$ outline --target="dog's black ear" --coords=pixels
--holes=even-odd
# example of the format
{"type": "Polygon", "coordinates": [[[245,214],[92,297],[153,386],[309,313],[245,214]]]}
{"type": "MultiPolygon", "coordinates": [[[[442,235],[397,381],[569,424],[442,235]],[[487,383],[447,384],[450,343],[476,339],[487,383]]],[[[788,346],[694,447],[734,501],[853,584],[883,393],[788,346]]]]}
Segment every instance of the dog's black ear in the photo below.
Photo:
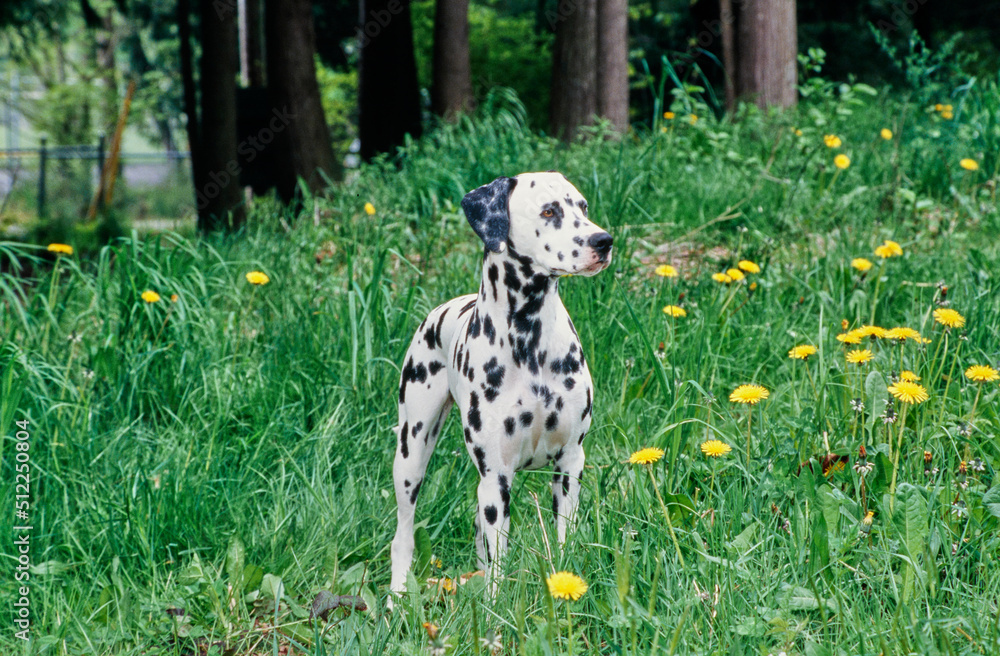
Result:
{"type": "Polygon", "coordinates": [[[510,223],[509,206],[509,198],[518,181],[514,178],[508,177],[501,177],[468,193],[461,201],[461,205],[472,228],[483,241],[489,251],[501,253],[506,249],[510,223]]]}

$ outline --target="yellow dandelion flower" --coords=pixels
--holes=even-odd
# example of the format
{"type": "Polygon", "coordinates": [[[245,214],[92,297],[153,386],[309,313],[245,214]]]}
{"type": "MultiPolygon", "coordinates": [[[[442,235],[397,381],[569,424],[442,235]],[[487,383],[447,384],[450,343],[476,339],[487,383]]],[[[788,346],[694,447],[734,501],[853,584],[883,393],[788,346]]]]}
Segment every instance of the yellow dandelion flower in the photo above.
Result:
{"type": "Polygon", "coordinates": [[[795,129],[794,132],[795,135],[800,137],[804,134],[802,130],[800,129],[795,129]]]}
{"type": "Polygon", "coordinates": [[[975,171],[979,169],[979,165],[977,161],[973,159],[969,158],[964,158],[959,163],[962,168],[971,171],[975,171]]]}
{"type": "Polygon", "coordinates": [[[883,128],[880,132],[880,135],[883,140],[890,140],[894,137],[892,131],[887,128],[883,128]]]}
{"type": "Polygon", "coordinates": [[[946,120],[950,120],[953,119],[953,113],[950,111],[944,111],[941,113],[941,117],[946,120]]]}
{"type": "Polygon", "coordinates": [[[270,280],[268,276],[262,272],[258,271],[254,271],[246,273],[246,280],[250,283],[254,285],[264,285],[268,284],[270,280]]]}
{"type": "Polygon", "coordinates": [[[850,351],[846,355],[846,360],[848,363],[861,365],[867,363],[873,359],[872,351],[868,349],[855,349],[850,351]]]}
{"type": "Polygon", "coordinates": [[[838,169],[845,170],[850,166],[851,162],[850,158],[844,154],[838,154],[834,159],[834,164],[838,169]]]}
{"type": "Polygon", "coordinates": [[[731,277],[725,273],[715,273],[711,276],[713,280],[720,283],[725,284],[731,283],[733,281],[731,277]]]}
{"type": "Polygon", "coordinates": [[[689,120],[692,125],[694,125],[699,120],[698,116],[694,114],[689,115],[689,120]]]}
{"type": "Polygon", "coordinates": [[[66,244],[58,243],[50,243],[47,247],[47,251],[59,254],[72,255],[74,251],[72,246],[66,244]]]}
{"type": "Polygon", "coordinates": [[[732,281],[739,281],[744,279],[745,277],[744,273],[737,268],[729,268],[725,273],[729,276],[732,281]]]}
{"type": "Polygon", "coordinates": [[[769,391],[762,386],[755,384],[745,384],[738,387],[730,394],[729,398],[730,402],[754,405],[769,397],[769,391]]]}
{"type": "Polygon", "coordinates": [[[854,258],[851,262],[851,266],[857,270],[861,272],[866,272],[871,269],[873,265],[871,261],[865,258],[854,258]]]}
{"type": "Polygon", "coordinates": [[[685,309],[681,307],[674,305],[668,305],[663,308],[663,312],[675,318],[686,317],[687,313],[685,309]]]}
{"type": "Polygon", "coordinates": [[[801,345],[795,347],[788,352],[788,358],[795,359],[805,360],[810,356],[817,353],[817,348],[811,345],[801,345]]]}
{"type": "Polygon", "coordinates": [[[861,343],[863,336],[859,334],[855,329],[854,330],[839,334],[835,337],[840,343],[855,345],[861,343]]]}
{"type": "Polygon", "coordinates": [[[548,577],[546,581],[550,595],[554,598],[576,601],[582,597],[589,588],[582,578],[573,573],[562,571],[564,572],[557,572],[548,577]]]}
{"type": "Polygon", "coordinates": [[[150,290],[146,290],[140,295],[143,301],[147,303],[155,303],[160,301],[161,297],[157,292],[150,290]]]}
{"type": "Polygon", "coordinates": [[[673,278],[679,276],[676,268],[668,264],[664,264],[656,267],[654,273],[659,276],[664,277],[673,278]]]}
{"type": "Polygon", "coordinates": [[[741,270],[747,273],[756,274],[760,272],[760,267],[755,263],[751,261],[747,260],[742,260],[738,262],[737,267],[741,270]]]}
{"type": "Polygon", "coordinates": [[[900,380],[911,382],[916,382],[922,379],[912,371],[906,370],[901,371],[899,376],[900,380]]]}
{"type": "Polygon", "coordinates": [[[842,144],[842,140],[838,136],[832,135],[824,135],[823,140],[826,146],[830,148],[839,148],[842,144]]]}
{"type": "Polygon", "coordinates": [[[902,340],[909,339],[920,342],[922,338],[918,331],[912,328],[906,327],[895,327],[886,331],[883,337],[886,339],[902,340]]]}
{"type": "Polygon", "coordinates": [[[862,337],[874,337],[880,339],[885,338],[888,332],[887,330],[878,326],[870,325],[866,325],[858,328],[854,331],[862,337]]]}
{"type": "Polygon", "coordinates": [[[884,245],[880,245],[874,250],[874,254],[882,259],[886,259],[892,257],[892,252],[890,248],[884,245]]]}
{"type": "Polygon", "coordinates": [[[667,111],[663,113],[663,118],[667,120],[673,120],[675,117],[675,113],[671,111],[667,111]]]}
{"type": "Polygon", "coordinates": [[[726,455],[732,451],[732,447],[729,445],[719,440],[709,440],[701,444],[700,448],[706,456],[719,458],[726,455]]]}
{"type": "Polygon", "coordinates": [[[950,308],[938,308],[933,311],[932,315],[936,322],[950,328],[959,328],[965,325],[965,318],[955,310],[950,308]]]}
{"type": "Polygon", "coordinates": [[[366,202],[364,206],[364,210],[367,215],[371,216],[376,213],[376,209],[371,202],[366,202]]]}
{"type": "Polygon", "coordinates": [[[171,294],[170,299],[170,301],[175,303],[179,300],[179,296],[176,294],[171,294]]]}
{"type": "Polygon", "coordinates": [[[897,399],[908,404],[918,404],[927,400],[929,396],[925,388],[914,382],[901,380],[888,387],[888,391],[897,399]]]}
{"type": "Polygon", "coordinates": [[[944,111],[944,105],[940,103],[936,103],[934,106],[934,111],[935,111],[939,112],[944,111]]]}
{"type": "Polygon", "coordinates": [[[862,521],[862,525],[870,528],[873,522],[874,511],[868,511],[862,521]]]}
{"type": "Polygon", "coordinates": [[[665,452],[661,449],[653,447],[642,449],[631,454],[629,461],[630,464],[651,464],[656,462],[662,458],[665,452]]]}
{"type": "Polygon", "coordinates": [[[991,382],[1000,379],[1000,373],[995,369],[987,365],[973,365],[966,370],[965,375],[968,379],[977,382],[991,382]]]}

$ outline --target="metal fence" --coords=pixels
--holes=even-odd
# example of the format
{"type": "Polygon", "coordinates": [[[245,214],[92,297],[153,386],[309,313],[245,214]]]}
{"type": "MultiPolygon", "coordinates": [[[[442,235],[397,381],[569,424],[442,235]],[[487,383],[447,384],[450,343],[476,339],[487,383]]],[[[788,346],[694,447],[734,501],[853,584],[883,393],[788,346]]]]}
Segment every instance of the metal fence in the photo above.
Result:
{"type": "MultiPolygon", "coordinates": [[[[107,157],[104,138],[94,144],[49,146],[44,138],[38,148],[0,149],[0,220],[9,228],[20,219],[61,219],[78,220],[86,218],[101,182],[101,168],[107,157]]],[[[118,159],[113,195],[100,194],[98,204],[110,203],[133,219],[156,218],[177,220],[194,212],[189,152],[181,151],[164,152],[121,152],[118,159]]]]}

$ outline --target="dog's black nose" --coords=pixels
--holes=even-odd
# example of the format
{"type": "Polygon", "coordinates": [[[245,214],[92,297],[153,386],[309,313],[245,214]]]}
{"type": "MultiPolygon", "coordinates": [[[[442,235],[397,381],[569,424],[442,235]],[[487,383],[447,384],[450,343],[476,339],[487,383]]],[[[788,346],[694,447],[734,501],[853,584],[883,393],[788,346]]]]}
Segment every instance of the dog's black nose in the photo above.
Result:
{"type": "Polygon", "coordinates": [[[588,245],[596,251],[599,255],[603,257],[611,250],[613,243],[613,238],[608,232],[599,232],[601,233],[596,233],[589,238],[588,245]]]}

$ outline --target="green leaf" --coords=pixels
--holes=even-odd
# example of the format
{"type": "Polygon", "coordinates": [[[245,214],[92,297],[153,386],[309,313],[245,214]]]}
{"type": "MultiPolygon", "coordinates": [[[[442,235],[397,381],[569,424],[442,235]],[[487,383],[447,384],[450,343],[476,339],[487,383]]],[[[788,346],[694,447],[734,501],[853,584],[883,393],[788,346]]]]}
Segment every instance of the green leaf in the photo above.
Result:
{"type": "Polygon", "coordinates": [[[822,513],[814,513],[813,516],[810,545],[809,560],[810,575],[814,577],[818,576],[829,564],[829,541],[827,523],[826,519],[822,513]]]}
{"type": "Polygon", "coordinates": [[[245,594],[258,589],[262,582],[264,574],[263,568],[250,564],[244,567],[241,577],[243,584],[243,592],[245,594]]]}
{"type": "Polygon", "coordinates": [[[887,384],[881,373],[873,370],[866,377],[864,386],[865,392],[865,410],[868,414],[866,424],[870,431],[875,424],[885,408],[885,403],[889,396],[887,388],[887,384]]]}
{"type": "Polygon", "coordinates": [[[924,552],[927,543],[929,514],[926,500],[922,489],[908,483],[901,483],[898,490],[893,518],[893,522],[900,537],[905,555],[903,559],[906,563],[903,574],[903,585],[902,600],[908,603],[912,598],[914,587],[914,575],[919,581],[924,581],[924,574],[918,559],[924,552]]]}
{"type": "Polygon", "coordinates": [[[1000,482],[988,490],[983,496],[982,501],[989,513],[998,518],[1000,518],[1000,482]]]}
{"type": "Polygon", "coordinates": [[[783,583],[780,588],[781,592],[781,598],[784,605],[791,610],[818,610],[821,602],[828,610],[834,612],[839,612],[839,607],[835,600],[819,597],[810,590],[802,586],[793,586],[787,583],[783,583]]]}
{"type": "Polygon", "coordinates": [[[273,574],[264,574],[260,587],[261,597],[266,599],[270,598],[278,602],[284,595],[284,586],[281,578],[273,574]]]}
{"type": "Polygon", "coordinates": [[[424,527],[419,527],[414,530],[415,550],[415,559],[413,571],[415,577],[422,583],[430,573],[430,567],[432,558],[431,543],[430,537],[427,531],[424,527]]]}
{"type": "Polygon", "coordinates": [[[759,523],[755,521],[748,526],[739,534],[730,541],[726,545],[735,555],[740,556],[748,553],[755,540],[759,523]]]}
{"type": "Polygon", "coordinates": [[[231,539],[227,550],[226,561],[226,571],[228,579],[234,590],[238,590],[241,586],[242,582],[240,576],[243,572],[244,568],[244,562],[245,548],[239,537],[234,535],[231,539]]]}

